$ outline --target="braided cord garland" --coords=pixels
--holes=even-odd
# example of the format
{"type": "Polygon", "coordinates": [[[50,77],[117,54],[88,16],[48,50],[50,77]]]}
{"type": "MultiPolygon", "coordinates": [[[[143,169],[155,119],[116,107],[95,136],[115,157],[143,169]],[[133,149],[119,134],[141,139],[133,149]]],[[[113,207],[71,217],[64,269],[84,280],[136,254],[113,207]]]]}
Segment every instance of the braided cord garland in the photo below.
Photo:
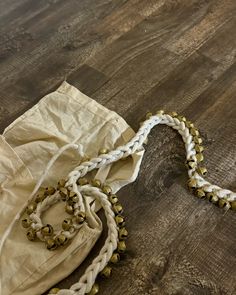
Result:
{"type": "MultiPolygon", "coordinates": [[[[136,134],[129,142],[122,146],[117,147],[115,150],[105,153],[82,163],[68,174],[67,180],[64,186],[67,190],[76,193],[77,198],[75,204],[75,217],[81,212],[85,210],[84,199],[87,196],[94,196],[100,203],[105,212],[108,228],[108,235],[105,243],[98,256],[94,259],[92,263],[86,270],[83,276],[69,289],[52,289],[49,294],[68,295],[72,295],[97,294],[98,288],[94,283],[99,273],[101,273],[108,264],[119,243],[119,227],[116,219],[117,215],[114,212],[114,205],[111,201],[111,191],[104,190],[105,187],[97,186],[87,182],[83,183],[83,178],[88,172],[105,166],[127,157],[140,150],[153,127],[159,124],[164,124],[169,126],[178,131],[184,141],[186,153],[186,165],[188,169],[189,180],[188,183],[189,188],[200,198],[206,198],[213,203],[225,208],[236,210],[236,193],[212,184],[204,179],[206,168],[200,165],[204,158],[202,152],[203,152],[202,141],[200,137],[199,132],[190,121],[174,112],[167,114],[161,110],[154,115],[148,113],[145,120],[136,134]]],[[[36,206],[30,216],[34,223],[34,229],[42,228],[42,223],[40,217],[41,213],[60,198],[58,192],[46,198],[36,206]]],[[[45,171],[31,196],[31,201],[35,194],[49,169],[48,166],[45,171]]],[[[67,238],[72,238],[77,232],[67,232],[67,238]]],[[[54,155],[54,161],[50,161],[49,166],[57,159],[58,155],[54,155]]],[[[67,147],[77,148],[77,144],[72,144],[67,147]]],[[[43,240],[42,236],[38,233],[38,237],[43,240]]],[[[67,148],[63,147],[63,151],[67,148]]],[[[63,152],[59,150],[59,154],[63,152]]]]}

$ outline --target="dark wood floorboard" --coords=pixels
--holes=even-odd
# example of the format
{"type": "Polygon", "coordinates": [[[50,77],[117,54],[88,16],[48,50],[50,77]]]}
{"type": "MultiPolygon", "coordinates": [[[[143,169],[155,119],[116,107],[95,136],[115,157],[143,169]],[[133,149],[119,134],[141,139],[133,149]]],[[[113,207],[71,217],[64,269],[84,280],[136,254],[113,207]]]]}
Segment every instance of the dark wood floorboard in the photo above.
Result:
{"type": "MultiPolygon", "coordinates": [[[[236,171],[236,6],[235,0],[90,0],[38,0],[0,0],[0,127],[2,132],[7,125],[35,104],[44,95],[54,90],[65,79],[102,104],[120,114],[136,131],[146,111],[160,109],[175,110],[185,115],[195,122],[202,132],[206,149],[205,157],[209,172],[208,179],[236,191],[235,179],[236,171]]],[[[101,284],[101,294],[154,295],[236,295],[236,214],[230,211],[226,213],[216,207],[193,197],[186,188],[187,175],[184,165],[184,147],[178,135],[166,127],[160,126],[151,133],[138,179],[132,184],[122,189],[119,194],[128,216],[128,227],[131,234],[128,243],[128,250],[125,260],[116,268],[111,279],[101,284]]],[[[58,285],[67,288],[75,281],[102,246],[105,233],[88,258],[79,269],[58,285]]]]}

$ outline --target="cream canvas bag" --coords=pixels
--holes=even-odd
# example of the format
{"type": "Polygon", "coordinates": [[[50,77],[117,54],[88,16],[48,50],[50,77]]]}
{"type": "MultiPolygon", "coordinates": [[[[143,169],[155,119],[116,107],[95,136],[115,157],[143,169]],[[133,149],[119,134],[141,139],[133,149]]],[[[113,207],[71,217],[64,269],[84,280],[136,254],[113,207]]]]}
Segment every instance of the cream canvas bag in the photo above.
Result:
{"type": "MultiPolygon", "coordinates": [[[[28,241],[19,221],[16,221],[9,232],[9,226],[20,209],[27,201],[30,194],[52,156],[64,145],[73,142],[80,146],[79,152],[74,150],[68,150],[60,156],[50,170],[43,185],[55,184],[59,179],[64,177],[86,157],[96,157],[100,148],[105,147],[111,150],[129,141],[135,133],[122,118],[114,112],[107,109],[82,93],[75,87],[64,81],[56,90],[43,97],[36,105],[9,125],[0,137],[0,239],[1,246],[0,259],[0,295],[33,295],[41,294],[49,288],[70,274],[73,270],[79,266],[89,253],[99,237],[102,230],[102,224],[95,212],[101,208],[98,203],[94,202],[88,214],[88,224],[84,224],[70,244],[64,248],[54,251],[48,251],[42,242],[32,242],[28,241]]],[[[143,154],[143,149],[126,159],[99,169],[92,175],[109,184],[115,192],[125,185],[135,180],[138,173],[143,154]]],[[[61,204],[57,204],[46,212],[43,218],[45,222],[52,223],[55,228],[60,226],[65,214],[61,204]]]]}

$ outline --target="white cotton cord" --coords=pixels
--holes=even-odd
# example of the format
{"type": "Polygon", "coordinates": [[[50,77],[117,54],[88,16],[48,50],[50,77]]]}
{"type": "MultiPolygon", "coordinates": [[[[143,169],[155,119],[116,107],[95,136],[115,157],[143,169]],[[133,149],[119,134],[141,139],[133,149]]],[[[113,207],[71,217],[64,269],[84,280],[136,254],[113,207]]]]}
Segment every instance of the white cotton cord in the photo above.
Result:
{"type": "MultiPolygon", "coordinates": [[[[144,121],[135,136],[127,143],[106,154],[103,154],[88,161],[82,163],[72,171],[68,176],[66,186],[71,186],[75,187],[78,178],[85,176],[88,172],[115,162],[134,153],[141,148],[152,128],[159,124],[164,124],[169,126],[176,130],[181,135],[185,145],[186,155],[186,160],[192,160],[196,161],[196,153],[194,141],[189,129],[183,121],[181,121],[177,118],[164,114],[157,114],[144,121]]],[[[106,241],[98,256],[93,261],[91,265],[86,270],[84,274],[69,290],[65,289],[59,291],[58,295],[65,295],[69,294],[74,295],[84,295],[90,291],[95,281],[98,274],[107,264],[113,252],[117,246],[117,227],[114,221],[114,214],[111,209],[111,206],[106,195],[99,191],[99,189],[87,185],[78,187],[78,191],[94,196],[100,201],[107,217],[108,231],[108,236],[106,241]]],[[[229,201],[236,201],[236,193],[226,189],[223,189],[216,185],[214,185],[207,181],[200,175],[197,173],[196,168],[190,169],[189,167],[188,172],[189,177],[196,180],[197,188],[204,187],[205,192],[210,192],[214,191],[220,199],[224,198],[229,201]]]]}
{"type": "Polygon", "coordinates": [[[84,195],[94,196],[100,203],[104,210],[107,221],[108,231],[108,235],[104,245],[99,254],[93,261],[91,265],[87,268],[84,274],[79,281],[71,286],[69,290],[64,289],[61,290],[56,294],[61,295],[65,295],[69,294],[78,295],[84,295],[90,291],[98,275],[104,268],[108,263],[114,251],[117,247],[118,241],[118,228],[115,221],[114,217],[115,215],[112,209],[112,206],[108,199],[108,196],[99,190],[99,188],[93,187],[90,185],[81,186],[81,193],[84,195]],[[71,293],[67,292],[70,291],[71,293]]]}

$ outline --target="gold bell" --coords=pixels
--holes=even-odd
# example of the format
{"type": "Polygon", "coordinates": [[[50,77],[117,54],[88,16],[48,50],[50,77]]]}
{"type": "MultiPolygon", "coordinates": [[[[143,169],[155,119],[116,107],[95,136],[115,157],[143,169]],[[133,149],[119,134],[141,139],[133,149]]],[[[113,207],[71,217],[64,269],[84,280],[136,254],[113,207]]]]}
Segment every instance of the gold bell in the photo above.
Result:
{"type": "Polygon", "coordinates": [[[108,149],[104,148],[101,148],[98,153],[99,155],[102,154],[107,154],[108,153],[108,149]]]}
{"type": "Polygon", "coordinates": [[[199,131],[195,128],[191,128],[190,130],[190,134],[193,136],[199,136],[199,131]]]}
{"type": "Polygon", "coordinates": [[[31,225],[31,220],[27,218],[26,218],[21,221],[22,227],[27,228],[31,225]]]}
{"type": "Polygon", "coordinates": [[[188,185],[190,189],[196,189],[197,187],[197,181],[195,179],[191,178],[188,180],[188,185]]]}
{"type": "Polygon", "coordinates": [[[120,261],[120,257],[119,253],[113,253],[110,259],[110,262],[114,264],[118,263],[120,261]]]}
{"type": "Polygon", "coordinates": [[[46,225],[41,228],[41,234],[44,236],[48,236],[52,235],[54,230],[53,231],[53,227],[49,224],[46,225]]]}
{"type": "Polygon", "coordinates": [[[66,213],[67,213],[71,215],[74,213],[74,209],[73,206],[67,204],[65,207],[65,209],[66,213]]]}
{"type": "Polygon", "coordinates": [[[28,230],[26,235],[27,235],[28,240],[33,241],[36,239],[36,231],[34,229],[30,229],[28,230]]]}
{"type": "Polygon", "coordinates": [[[37,203],[35,202],[33,202],[29,204],[26,209],[27,214],[29,214],[29,215],[33,213],[37,206],[37,203]]]}
{"type": "Polygon", "coordinates": [[[60,179],[58,182],[58,188],[65,187],[66,181],[65,179],[60,179]]]}
{"type": "Polygon", "coordinates": [[[173,111],[174,112],[170,112],[169,115],[173,117],[177,117],[178,115],[178,113],[173,111]]]}
{"type": "Polygon", "coordinates": [[[92,288],[91,291],[87,294],[90,295],[96,295],[99,291],[99,285],[96,283],[95,283],[92,288]]]}
{"type": "Polygon", "coordinates": [[[165,111],[164,113],[164,110],[159,110],[155,113],[158,115],[164,115],[165,111]]]}
{"type": "Polygon", "coordinates": [[[118,204],[113,205],[113,210],[115,214],[121,214],[123,212],[123,208],[121,204],[117,203],[118,204]]]}
{"type": "Polygon", "coordinates": [[[45,241],[46,247],[48,250],[55,250],[57,247],[57,245],[54,239],[50,238],[45,241]]]}
{"type": "Polygon", "coordinates": [[[99,188],[101,187],[101,181],[98,179],[93,179],[91,182],[92,185],[99,188]]]}
{"type": "Polygon", "coordinates": [[[203,176],[207,174],[207,169],[204,167],[199,167],[198,166],[197,171],[200,175],[204,175],[203,176]]]}
{"type": "Polygon", "coordinates": [[[186,161],[186,165],[188,169],[194,169],[196,166],[196,162],[192,159],[186,161]]]}
{"type": "Polygon", "coordinates": [[[147,112],[145,117],[147,118],[145,119],[148,119],[153,115],[152,112],[147,112]]]}
{"type": "Polygon", "coordinates": [[[71,196],[68,200],[68,204],[70,205],[74,205],[79,201],[79,197],[78,196],[74,196],[74,197],[71,198],[71,196]]]}
{"type": "Polygon", "coordinates": [[[203,142],[201,138],[197,136],[194,136],[193,141],[194,139],[194,143],[199,144],[201,144],[203,142]]]}
{"type": "Polygon", "coordinates": [[[207,199],[214,204],[217,204],[219,200],[219,199],[216,193],[212,192],[208,192],[206,195],[207,199]]]}
{"type": "Polygon", "coordinates": [[[64,245],[68,242],[68,238],[63,234],[59,234],[55,239],[57,245],[60,246],[64,245]]]}
{"type": "Polygon", "coordinates": [[[110,195],[112,192],[112,190],[110,186],[106,185],[104,185],[102,189],[102,190],[105,194],[110,195]]]}
{"type": "Polygon", "coordinates": [[[64,221],[62,222],[62,226],[63,230],[67,230],[65,231],[69,230],[72,225],[72,220],[69,218],[68,218],[64,219],[64,221]]]}
{"type": "Polygon", "coordinates": [[[196,190],[196,196],[201,199],[205,198],[206,194],[205,196],[205,191],[203,189],[199,188],[196,190]]]}
{"type": "Polygon", "coordinates": [[[66,201],[68,196],[68,191],[66,187],[60,187],[59,189],[59,193],[63,201],[66,201]]]}
{"type": "Polygon", "coordinates": [[[197,162],[202,162],[204,159],[204,157],[202,153],[197,153],[196,156],[197,162]]]}
{"type": "Polygon", "coordinates": [[[115,218],[115,220],[116,222],[119,227],[123,227],[125,224],[125,218],[121,215],[117,215],[115,218]]]}
{"type": "Polygon", "coordinates": [[[82,212],[79,212],[75,218],[75,221],[79,224],[85,223],[84,222],[86,218],[86,214],[85,213],[81,211],[82,212]]]}
{"type": "Polygon", "coordinates": [[[120,229],[118,235],[119,235],[119,239],[121,240],[125,240],[128,236],[128,230],[127,232],[126,227],[125,229],[124,227],[120,229]]]}
{"type": "Polygon", "coordinates": [[[50,186],[49,186],[45,188],[45,194],[48,195],[53,195],[56,191],[56,189],[54,187],[50,186]]]}
{"type": "Polygon", "coordinates": [[[122,254],[123,253],[126,251],[126,245],[124,241],[119,241],[117,247],[117,251],[122,254]]]}
{"type": "Polygon", "coordinates": [[[89,182],[87,178],[83,177],[84,178],[80,178],[77,180],[77,184],[81,186],[88,184],[89,182]]]}
{"type": "Polygon", "coordinates": [[[195,147],[196,152],[198,153],[202,153],[204,150],[203,146],[202,146],[198,144],[196,144],[195,147]]]}
{"type": "Polygon", "coordinates": [[[109,278],[111,276],[112,272],[112,268],[110,266],[106,266],[100,273],[100,276],[103,278],[109,278]]]}
{"type": "Polygon", "coordinates": [[[220,208],[224,208],[229,209],[230,208],[230,204],[228,200],[227,202],[227,200],[222,198],[221,200],[220,198],[218,204],[220,208]]]}
{"type": "Polygon", "coordinates": [[[113,194],[109,196],[109,200],[112,204],[116,204],[118,201],[118,199],[116,195],[114,194],[113,194]]]}
{"type": "Polygon", "coordinates": [[[49,292],[49,294],[56,294],[61,290],[58,288],[52,288],[49,292]]]}
{"type": "Polygon", "coordinates": [[[194,128],[194,124],[190,121],[186,121],[185,124],[187,128],[194,128]]]}
{"type": "Polygon", "coordinates": [[[186,122],[186,118],[184,116],[178,115],[177,118],[179,121],[186,122]]]}
{"type": "Polygon", "coordinates": [[[231,209],[234,211],[236,211],[236,201],[232,201],[231,204],[231,209]]]}
{"type": "Polygon", "coordinates": [[[44,193],[45,192],[40,192],[36,195],[35,200],[35,202],[38,203],[43,201],[46,197],[44,193]]]}

